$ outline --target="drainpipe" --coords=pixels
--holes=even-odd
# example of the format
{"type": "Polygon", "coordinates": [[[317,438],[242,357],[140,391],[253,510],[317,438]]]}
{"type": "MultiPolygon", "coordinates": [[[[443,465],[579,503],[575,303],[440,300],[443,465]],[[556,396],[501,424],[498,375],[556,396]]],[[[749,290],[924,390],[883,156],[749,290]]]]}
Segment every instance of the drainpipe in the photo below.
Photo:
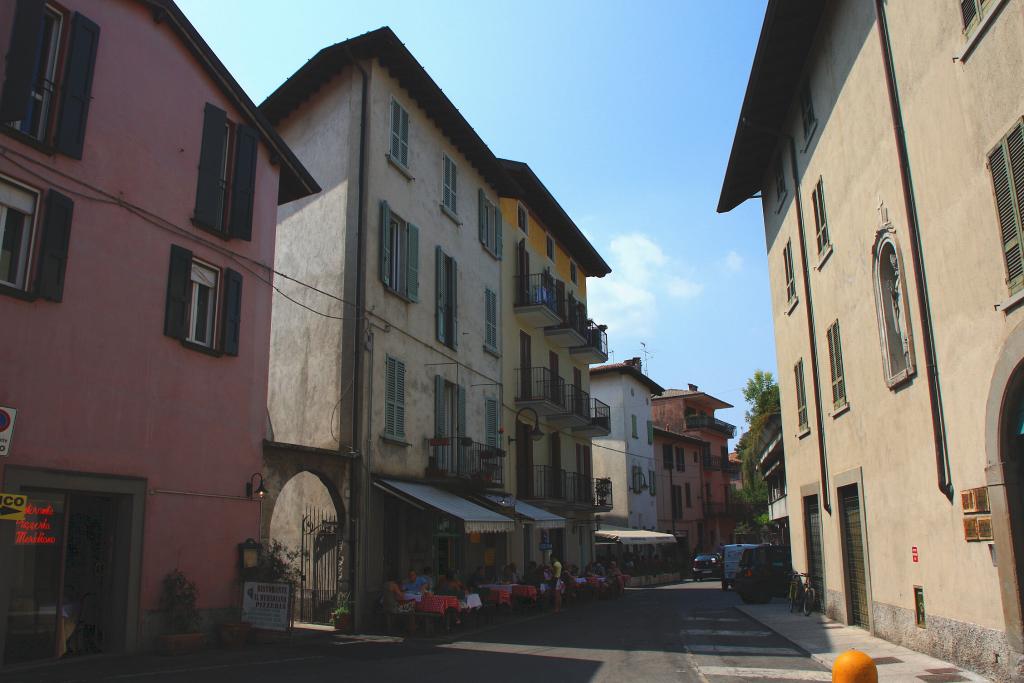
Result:
{"type": "MultiPolygon", "coordinates": [[[[361,439],[362,377],[363,353],[365,342],[365,229],[367,124],[368,120],[368,74],[362,65],[345,47],[346,55],[361,76],[361,100],[357,207],[356,289],[355,294],[355,329],[353,349],[352,414],[352,445],[358,449],[361,439]]],[[[354,624],[357,629],[361,628],[365,610],[362,604],[366,591],[366,557],[364,541],[367,537],[370,500],[370,445],[368,440],[357,468],[352,471],[358,474],[350,490],[356,494],[357,530],[354,546],[355,560],[349,566],[356,576],[349,582],[354,589],[354,624]]]]}
{"type": "Polygon", "coordinates": [[[816,429],[821,484],[822,508],[831,515],[826,443],[824,433],[815,324],[809,277],[809,273],[805,235],[805,221],[800,189],[795,141],[791,135],[756,124],[743,117],[743,125],[763,132],[782,140],[788,141],[794,196],[797,212],[797,221],[801,266],[810,351],[812,386],[815,405],[816,429]]]}
{"type": "Polygon", "coordinates": [[[947,434],[943,411],[933,327],[929,301],[920,234],[920,225],[913,185],[905,132],[892,54],[890,37],[883,0],[875,0],[878,30],[884,64],[887,89],[898,155],[902,189],[908,221],[908,231],[910,235],[910,248],[914,269],[916,297],[922,320],[922,341],[924,346],[926,362],[926,380],[928,388],[932,423],[938,488],[952,503],[954,491],[950,473],[947,434]]]}

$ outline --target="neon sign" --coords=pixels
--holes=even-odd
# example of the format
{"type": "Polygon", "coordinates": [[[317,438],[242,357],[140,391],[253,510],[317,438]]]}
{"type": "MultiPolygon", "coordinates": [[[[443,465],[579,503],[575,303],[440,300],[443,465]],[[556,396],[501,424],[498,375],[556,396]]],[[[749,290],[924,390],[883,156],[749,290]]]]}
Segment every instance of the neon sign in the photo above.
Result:
{"type": "Polygon", "coordinates": [[[52,504],[40,506],[29,503],[25,510],[26,519],[16,521],[15,545],[53,545],[57,544],[57,538],[53,531],[52,518],[55,512],[52,504]]]}

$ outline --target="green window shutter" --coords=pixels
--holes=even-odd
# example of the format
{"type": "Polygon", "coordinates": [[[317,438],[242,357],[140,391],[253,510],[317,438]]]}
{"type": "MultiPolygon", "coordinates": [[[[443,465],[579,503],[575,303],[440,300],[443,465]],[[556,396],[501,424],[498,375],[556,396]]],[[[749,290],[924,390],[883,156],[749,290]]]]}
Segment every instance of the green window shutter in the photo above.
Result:
{"type": "Polygon", "coordinates": [[[834,325],[834,332],[833,336],[835,345],[835,358],[837,377],[837,382],[836,393],[838,396],[838,403],[845,404],[847,400],[845,388],[845,380],[841,344],[841,338],[839,322],[837,320],[834,325]]]}
{"type": "Polygon", "coordinates": [[[654,431],[653,422],[648,419],[647,424],[648,443],[653,444],[654,431]]]}
{"type": "Polygon", "coordinates": [[[1024,124],[1018,124],[1002,144],[990,153],[988,161],[993,183],[994,194],[1001,232],[1002,245],[1007,272],[1007,284],[1011,294],[1017,292],[1024,284],[1024,262],[1022,258],[1022,208],[1024,197],[1024,124]]]}
{"type": "Polygon", "coordinates": [[[494,206],[494,226],[495,254],[499,260],[502,258],[503,244],[503,231],[502,218],[500,208],[500,198],[499,203],[494,206]]]}
{"type": "Polygon", "coordinates": [[[396,376],[395,359],[389,356],[385,356],[385,410],[384,431],[386,435],[392,436],[396,436],[396,376]]]}
{"type": "Polygon", "coordinates": [[[447,427],[447,423],[445,405],[445,394],[444,396],[445,383],[443,377],[439,375],[435,375],[434,385],[435,403],[435,437],[439,437],[450,436],[446,433],[447,427]]]}
{"type": "Polygon", "coordinates": [[[390,212],[389,206],[386,201],[381,201],[380,206],[380,234],[379,257],[380,276],[381,280],[386,287],[391,287],[391,241],[392,243],[390,212]]]}
{"type": "Polygon", "coordinates": [[[466,403],[466,388],[462,385],[457,386],[457,435],[461,438],[467,436],[466,403]]]}
{"type": "Polygon", "coordinates": [[[485,403],[486,439],[486,445],[490,448],[499,448],[498,419],[498,407],[497,400],[493,398],[486,398],[485,403]]]}
{"type": "Polygon", "coordinates": [[[455,259],[451,257],[450,262],[450,281],[447,286],[448,294],[448,305],[450,308],[450,338],[451,342],[450,346],[454,349],[458,348],[459,335],[458,326],[458,288],[457,263],[455,259]]]}
{"type": "Polygon", "coordinates": [[[485,291],[485,343],[488,348],[497,349],[497,302],[495,292],[488,288],[485,291]]]}
{"type": "Polygon", "coordinates": [[[445,307],[447,299],[444,262],[445,256],[440,246],[435,246],[436,275],[436,332],[438,341],[445,343],[447,339],[445,307]]]}
{"type": "Polygon", "coordinates": [[[823,253],[830,244],[827,222],[827,215],[824,198],[823,179],[820,177],[812,196],[815,215],[817,248],[819,254],[823,253]]]}
{"type": "Polygon", "coordinates": [[[656,478],[654,470],[649,470],[648,474],[650,482],[650,495],[655,496],[656,494],[656,478]]]}
{"type": "Polygon", "coordinates": [[[395,435],[400,438],[405,439],[405,366],[403,362],[395,360],[395,435]]]}
{"type": "Polygon", "coordinates": [[[633,439],[638,437],[637,424],[637,419],[636,415],[631,415],[631,419],[632,435],[633,439]]]}
{"type": "Polygon", "coordinates": [[[409,116],[408,111],[401,107],[401,130],[400,134],[401,142],[401,162],[404,166],[408,166],[408,150],[409,128],[409,116]]]}
{"type": "Polygon", "coordinates": [[[963,25],[965,31],[970,28],[979,15],[978,8],[978,0],[960,0],[961,10],[963,25]]]}
{"type": "Polygon", "coordinates": [[[407,229],[406,279],[406,295],[410,300],[415,302],[419,300],[418,296],[419,288],[418,276],[419,264],[419,228],[412,224],[408,224],[407,229]]]}
{"type": "Polygon", "coordinates": [[[397,101],[392,100],[391,115],[391,131],[392,135],[391,142],[391,148],[390,152],[393,159],[397,161],[401,161],[401,107],[397,101]]]}

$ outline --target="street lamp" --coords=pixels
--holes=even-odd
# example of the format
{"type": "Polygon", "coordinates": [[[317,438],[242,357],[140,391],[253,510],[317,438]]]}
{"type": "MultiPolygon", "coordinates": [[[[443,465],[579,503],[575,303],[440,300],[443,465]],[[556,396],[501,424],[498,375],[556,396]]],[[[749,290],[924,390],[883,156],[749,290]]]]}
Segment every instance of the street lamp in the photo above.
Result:
{"type": "Polygon", "coordinates": [[[268,492],[264,484],[264,479],[262,474],[258,472],[251,475],[250,479],[246,484],[245,490],[246,492],[246,498],[253,499],[254,495],[261,501],[268,492]],[[254,489],[254,484],[258,479],[258,486],[254,489]]]}
{"type": "MultiPolygon", "coordinates": [[[[522,413],[528,411],[533,414],[534,421],[534,425],[529,434],[531,440],[538,441],[543,438],[544,434],[539,425],[539,416],[535,410],[531,407],[527,406],[518,410],[514,418],[514,422],[518,423],[519,418],[522,413]]],[[[509,441],[510,443],[515,441],[516,439],[510,436],[509,441]]]]}

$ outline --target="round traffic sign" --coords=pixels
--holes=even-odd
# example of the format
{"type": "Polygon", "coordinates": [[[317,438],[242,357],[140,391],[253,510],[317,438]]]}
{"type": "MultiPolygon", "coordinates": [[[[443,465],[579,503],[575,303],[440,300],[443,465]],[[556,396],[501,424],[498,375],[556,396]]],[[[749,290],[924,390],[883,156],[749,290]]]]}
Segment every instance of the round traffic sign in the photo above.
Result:
{"type": "Polygon", "coordinates": [[[11,423],[11,417],[9,413],[2,409],[0,409],[0,432],[4,431],[8,429],[11,423]]]}

